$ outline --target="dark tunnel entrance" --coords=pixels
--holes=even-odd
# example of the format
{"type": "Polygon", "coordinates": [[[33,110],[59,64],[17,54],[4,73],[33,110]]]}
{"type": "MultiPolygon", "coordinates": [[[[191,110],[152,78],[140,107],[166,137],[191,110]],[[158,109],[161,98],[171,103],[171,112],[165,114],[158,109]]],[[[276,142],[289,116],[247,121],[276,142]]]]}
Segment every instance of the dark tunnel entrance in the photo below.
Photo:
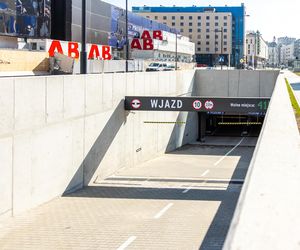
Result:
{"type": "Polygon", "coordinates": [[[219,136],[242,137],[258,137],[260,133],[264,120],[265,116],[261,114],[242,114],[208,113],[202,113],[198,112],[199,122],[199,136],[198,141],[205,142],[205,136],[219,136]]]}

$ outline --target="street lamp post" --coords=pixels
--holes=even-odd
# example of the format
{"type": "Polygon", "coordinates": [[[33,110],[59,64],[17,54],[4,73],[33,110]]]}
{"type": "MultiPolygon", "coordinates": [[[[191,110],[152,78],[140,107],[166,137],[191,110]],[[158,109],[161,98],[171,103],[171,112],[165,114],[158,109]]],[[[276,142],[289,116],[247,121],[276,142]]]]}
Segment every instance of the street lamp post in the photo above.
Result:
{"type": "Polygon", "coordinates": [[[221,27],[221,54],[222,58],[221,65],[221,70],[223,70],[223,59],[224,61],[223,54],[223,39],[224,41],[223,34],[223,27],[221,27]]]}
{"type": "Polygon", "coordinates": [[[126,72],[128,72],[128,68],[129,52],[129,46],[128,31],[128,0],[126,0],[126,16],[125,14],[126,22],[126,26],[125,24],[126,28],[125,28],[126,30],[126,72]]]}
{"type": "MultiPolygon", "coordinates": [[[[223,40],[224,40],[223,36],[224,30],[223,32],[223,27],[221,27],[221,30],[215,29],[215,33],[220,32],[221,34],[221,55],[220,53],[222,60],[221,60],[220,59],[221,65],[221,70],[223,70],[223,62],[221,61],[224,60],[223,55],[223,40]]],[[[216,35],[215,36],[216,38],[216,35]]]]}
{"type": "Polygon", "coordinates": [[[178,40],[177,31],[176,29],[175,34],[176,32],[175,39],[176,39],[175,42],[175,70],[177,70],[178,55],[178,46],[177,41],[178,43],[177,38],[178,40]]]}
{"type": "Polygon", "coordinates": [[[81,47],[80,66],[80,73],[82,74],[86,74],[87,72],[87,60],[86,43],[86,0],[82,0],[82,33],[81,31],[82,39],[81,47]]]}

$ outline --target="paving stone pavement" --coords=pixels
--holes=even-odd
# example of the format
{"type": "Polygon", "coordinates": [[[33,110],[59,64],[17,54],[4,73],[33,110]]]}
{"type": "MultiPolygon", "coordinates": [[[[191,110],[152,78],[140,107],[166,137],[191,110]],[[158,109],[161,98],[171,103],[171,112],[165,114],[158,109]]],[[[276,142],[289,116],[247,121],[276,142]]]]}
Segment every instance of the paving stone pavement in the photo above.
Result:
{"type": "Polygon", "coordinates": [[[244,178],[255,147],[238,147],[227,157],[223,157],[232,147],[209,147],[187,146],[171,154],[168,154],[131,169],[123,169],[105,180],[99,180],[92,186],[87,187],[77,192],[61,197],[14,218],[0,222],[0,249],[12,250],[17,249],[32,249],[36,250],[51,249],[184,249],[221,249],[225,239],[244,178]]]}

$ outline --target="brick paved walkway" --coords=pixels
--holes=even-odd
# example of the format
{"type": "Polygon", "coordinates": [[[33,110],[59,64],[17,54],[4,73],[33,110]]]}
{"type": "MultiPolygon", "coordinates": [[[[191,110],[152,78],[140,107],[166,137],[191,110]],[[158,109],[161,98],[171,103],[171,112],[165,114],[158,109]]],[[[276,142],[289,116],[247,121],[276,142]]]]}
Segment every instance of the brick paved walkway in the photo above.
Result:
{"type": "Polygon", "coordinates": [[[0,223],[0,249],[34,249],[38,250],[49,249],[173,249],[221,249],[231,220],[238,197],[254,148],[250,147],[238,147],[227,158],[221,159],[231,148],[221,147],[199,147],[186,147],[174,153],[155,159],[135,168],[119,171],[116,175],[70,195],[56,199],[13,219],[0,223]]]}

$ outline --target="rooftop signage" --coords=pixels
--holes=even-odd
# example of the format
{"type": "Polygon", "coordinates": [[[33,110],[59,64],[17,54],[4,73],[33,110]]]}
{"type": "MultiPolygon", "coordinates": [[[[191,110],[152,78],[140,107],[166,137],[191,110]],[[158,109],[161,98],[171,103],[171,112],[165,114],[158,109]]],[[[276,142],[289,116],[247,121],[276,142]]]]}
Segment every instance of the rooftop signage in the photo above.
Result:
{"type": "Polygon", "coordinates": [[[153,50],[154,48],[153,39],[161,40],[162,42],[163,38],[162,31],[160,30],[156,30],[152,31],[144,30],[140,38],[133,38],[130,45],[131,49],[144,50],[153,50]]]}

